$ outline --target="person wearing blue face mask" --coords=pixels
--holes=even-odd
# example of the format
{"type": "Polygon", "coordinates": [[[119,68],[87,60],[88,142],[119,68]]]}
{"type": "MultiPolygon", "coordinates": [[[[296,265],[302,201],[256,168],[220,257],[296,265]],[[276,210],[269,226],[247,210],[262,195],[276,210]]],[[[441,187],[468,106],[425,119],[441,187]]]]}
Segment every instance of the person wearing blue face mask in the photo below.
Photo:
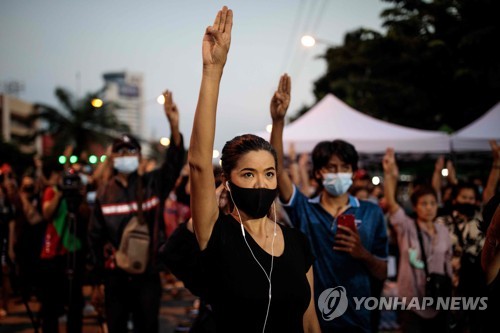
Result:
{"type": "MultiPolygon", "coordinates": [[[[158,332],[158,321],[161,292],[161,284],[159,274],[159,266],[156,260],[157,251],[160,246],[159,241],[164,239],[164,225],[161,219],[164,200],[172,189],[185,161],[185,155],[182,136],[179,130],[179,113],[173,101],[171,92],[167,91],[163,94],[165,98],[164,111],[170,125],[171,143],[166,153],[165,161],[160,168],[144,174],[139,168],[141,157],[141,147],[137,139],[128,134],[122,135],[113,142],[110,159],[115,175],[98,188],[92,217],[90,221],[89,234],[90,249],[93,268],[92,272],[93,284],[104,283],[106,321],[109,332],[126,332],[129,315],[132,314],[135,332],[158,332]],[[138,216],[147,226],[150,241],[148,257],[144,272],[140,273],[132,273],[119,267],[118,262],[112,257],[105,258],[105,249],[111,245],[114,251],[120,249],[125,228],[138,216]]],[[[92,299],[94,304],[102,303],[102,288],[94,288],[92,299]]]]}
{"type": "MultiPolygon", "coordinates": [[[[293,183],[286,172],[280,172],[278,176],[279,197],[293,225],[307,235],[311,243],[314,255],[317,259],[314,264],[315,275],[314,284],[316,304],[322,332],[368,332],[377,330],[377,321],[368,310],[363,308],[357,309],[352,297],[362,297],[379,296],[383,282],[387,275],[388,240],[385,220],[381,209],[371,202],[359,200],[349,194],[348,190],[352,184],[353,172],[357,171],[358,155],[353,145],[342,140],[319,142],[312,151],[313,174],[319,186],[317,196],[309,198],[302,194],[293,183]],[[347,296],[348,303],[344,313],[337,317],[328,315],[339,308],[334,308],[334,299],[328,299],[324,302],[323,292],[336,287],[343,287],[347,296]],[[341,215],[354,215],[355,227],[349,228],[337,223],[341,215]]],[[[271,102],[271,112],[272,122],[271,143],[278,154],[278,170],[283,170],[283,131],[287,107],[280,107],[285,94],[290,100],[290,90],[276,92],[271,102]]]]}

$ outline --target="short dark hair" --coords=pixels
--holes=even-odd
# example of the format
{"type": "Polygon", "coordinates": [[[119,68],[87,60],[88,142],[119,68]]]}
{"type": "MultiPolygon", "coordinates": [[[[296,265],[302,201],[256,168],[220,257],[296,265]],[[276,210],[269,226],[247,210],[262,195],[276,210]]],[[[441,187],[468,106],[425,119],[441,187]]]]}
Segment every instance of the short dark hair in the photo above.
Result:
{"type": "Polygon", "coordinates": [[[320,170],[327,165],[330,160],[332,156],[337,156],[339,159],[348,164],[351,165],[353,172],[357,171],[359,158],[357,151],[353,145],[343,140],[338,139],[331,141],[323,141],[318,143],[314,148],[312,153],[313,173],[315,179],[316,177],[316,171],[320,170]]]}
{"type": "Polygon", "coordinates": [[[276,152],[270,143],[261,137],[251,134],[244,134],[233,138],[232,140],[226,142],[222,150],[221,160],[221,164],[224,176],[229,180],[231,171],[235,168],[238,161],[242,156],[252,151],[258,151],[262,150],[267,151],[273,156],[277,170],[277,156],[276,152]]]}
{"type": "Polygon", "coordinates": [[[437,194],[434,188],[427,184],[423,184],[425,185],[419,185],[415,188],[410,197],[411,204],[415,207],[417,204],[419,199],[423,196],[428,195],[433,195],[437,201],[438,199],[437,194]]]}

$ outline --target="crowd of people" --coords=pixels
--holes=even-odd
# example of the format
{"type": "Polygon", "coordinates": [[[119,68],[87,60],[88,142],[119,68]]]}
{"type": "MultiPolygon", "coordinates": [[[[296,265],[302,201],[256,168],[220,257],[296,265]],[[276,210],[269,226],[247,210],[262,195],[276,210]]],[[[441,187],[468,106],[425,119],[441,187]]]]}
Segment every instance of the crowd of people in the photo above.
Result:
{"type": "Polygon", "coordinates": [[[240,135],[227,141],[222,151],[221,166],[214,165],[212,157],[220,83],[230,47],[234,13],[225,6],[218,13],[213,24],[206,29],[202,46],[202,79],[188,152],[179,129],[179,113],[170,91],[165,91],[164,112],[170,127],[171,141],[162,164],[157,167],[142,157],[140,141],[125,133],[110,144],[106,160],[95,167],[82,158],[78,163],[61,164],[53,158],[34,159],[33,166],[17,174],[5,162],[0,169],[0,236],[2,243],[2,261],[0,317],[8,316],[8,298],[15,291],[25,300],[35,295],[41,304],[39,316],[42,332],[59,332],[59,316],[67,314],[67,332],[81,332],[84,306],[83,285],[92,285],[91,301],[110,333],[128,331],[131,317],[134,332],[157,332],[163,278],[168,271],[198,298],[198,315],[190,332],[379,332],[380,310],[359,306],[359,299],[383,296],[387,280],[396,280],[396,295],[409,304],[415,298],[488,297],[488,305],[485,311],[461,309],[444,310],[437,307],[411,307],[398,311],[398,322],[402,332],[487,332],[495,322],[494,315],[499,311],[500,219],[498,183],[500,174],[500,146],[491,141],[493,165],[484,186],[459,178],[452,163],[441,157],[437,159],[434,172],[427,181],[412,185],[409,202],[402,202],[398,192],[399,173],[395,151],[389,146],[381,162],[383,185],[373,186],[367,172],[359,168],[359,156],[354,145],[339,139],[317,143],[312,152],[297,156],[292,146],[287,157],[282,146],[285,118],[291,98],[291,78],[284,73],[270,102],[272,125],[270,141],[251,134],[240,135]],[[396,274],[388,277],[389,257],[397,257],[396,274]],[[446,165],[449,173],[443,185],[441,171],[446,165]]]}

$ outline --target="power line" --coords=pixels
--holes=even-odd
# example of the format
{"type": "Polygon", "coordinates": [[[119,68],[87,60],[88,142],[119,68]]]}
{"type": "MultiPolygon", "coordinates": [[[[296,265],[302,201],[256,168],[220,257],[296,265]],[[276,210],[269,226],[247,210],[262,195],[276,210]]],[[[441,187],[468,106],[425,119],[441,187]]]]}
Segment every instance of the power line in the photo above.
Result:
{"type": "MultiPolygon", "coordinates": [[[[309,11],[306,19],[305,24],[302,30],[303,32],[307,32],[315,36],[317,28],[318,28],[326,10],[327,0],[321,0],[319,1],[314,1],[313,4],[309,7],[309,11]],[[316,7],[317,9],[316,14],[312,20],[316,7]]],[[[297,60],[292,64],[296,65],[290,70],[294,75],[295,79],[298,79],[303,68],[306,57],[311,53],[301,48],[297,48],[299,49],[299,56],[297,60]]]]}
{"type": "Polygon", "coordinates": [[[289,63],[293,57],[293,46],[295,45],[299,27],[299,22],[301,21],[301,17],[304,12],[303,8],[305,4],[305,0],[301,0],[297,8],[291,32],[285,51],[283,60],[282,65],[282,69],[279,74],[288,71],[289,67],[289,63]]]}

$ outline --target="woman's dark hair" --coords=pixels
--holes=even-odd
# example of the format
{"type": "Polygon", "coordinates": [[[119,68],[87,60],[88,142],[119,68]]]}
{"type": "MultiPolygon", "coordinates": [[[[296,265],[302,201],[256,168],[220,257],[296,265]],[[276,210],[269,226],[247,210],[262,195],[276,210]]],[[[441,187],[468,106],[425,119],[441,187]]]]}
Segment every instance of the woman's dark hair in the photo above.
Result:
{"type": "MultiPolygon", "coordinates": [[[[317,144],[313,150],[312,154],[313,170],[313,174],[316,179],[316,171],[320,170],[327,165],[331,158],[334,155],[347,164],[351,165],[353,172],[357,171],[358,167],[358,163],[359,157],[357,152],[354,146],[346,141],[340,140],[335,140],[331,141],[323,141],[317,144]]],[[[318,183],[321,185],[321,182],[318,183]]]]}
{"type": "Polygon", "coordinates": [[[237,162],[240,158],[242,156],[252,151],[258,151],[262,150],[270,152],[274,158],[276,169],[277,167],[277,156],[276,152],[269,142],[258,136],[251,134],[244,134],[246,135],[237,136],[225,144],[222,150],[221,160],[221,164],[224,176],[229,179],[231,171],[236,167],[237,162]]]}
{"type": "Polygon", "coordinates": [[[417,205],[418,201],[422,196],[427,195],[433,195],[437,201],[437,198],[438,200],[437,194],[433,187],[429,185],[425,184],[426,185],[420,185],[416,187],[410,197],[411,202],[414,207],[417,205]]]}
{"type": "Polygon", "coordinates": [[[480,199],[480,195],[479,190],[477,185],[471,182],[459,182],[458,184],[453,187],[451,196],[452,200],[456,200],[460,192],[464,189],[469,189],[473,191],[475,196],[476,201],[480,199]]]}

